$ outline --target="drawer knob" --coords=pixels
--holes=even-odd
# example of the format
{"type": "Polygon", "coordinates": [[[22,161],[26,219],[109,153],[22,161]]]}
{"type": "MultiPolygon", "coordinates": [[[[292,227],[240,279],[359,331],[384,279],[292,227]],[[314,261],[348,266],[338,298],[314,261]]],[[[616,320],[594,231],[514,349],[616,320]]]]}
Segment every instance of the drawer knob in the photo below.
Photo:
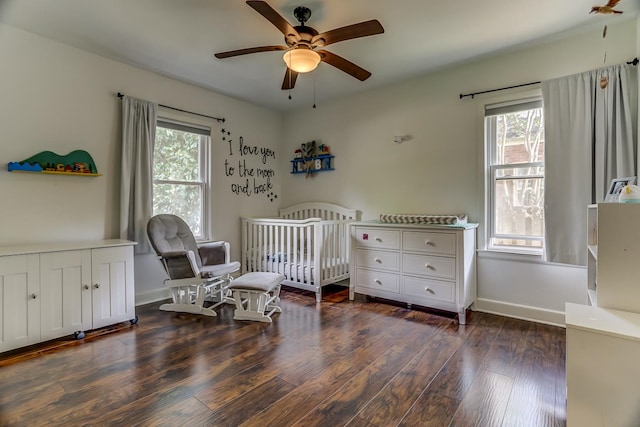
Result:
{"type": "Polygon", "coordinates": [[[83,288],[86,290],[90,290],[88,289],[90,288],[88,284],[84,284],[83,288]]]}
{"type": "Polygon", "coordinates": [[[94,286],[96,289],[100,288],[100,286],[97,282],[94,286]]]}
{"type": "Polygon", "coordinates": [[[432,245],[432,242],[428,240],[425,240],[425,245],[428,245],[426,246],[432,245]]]}
{"type": "Polygon", "coordinates": [[[425,287],[425,292],[432,293],[434,293],[432,289],[428,287],[425,287]]]}
{"type": "Polygon", "coordinates": [[[375,237],[375,241],[378,242],[382,243],[382,239],[379,237],[375,237]]]}
{"type": "Polygon", "coordinates": [[[428,263],[426,263],[425,266],[425,268],[431,270],[435,270],[435,268],[431,265],[428,263]]]}
{"type": "Polygon", "coordinates": [[[376,257],[374,260],[376,263],[382,263],[382,260],[381,259],[376,257]]]}
{"type": "Polygon", "coordinates": [[[36,299],[37,297],[36,293],[32,293],[31,296],[32,299],[36,299]]]}
{"type": "Polygon", "coordinates": [[[382,283],[379,279],[375,279],[374,282],[379,285],[382,285],[382,283]]]}

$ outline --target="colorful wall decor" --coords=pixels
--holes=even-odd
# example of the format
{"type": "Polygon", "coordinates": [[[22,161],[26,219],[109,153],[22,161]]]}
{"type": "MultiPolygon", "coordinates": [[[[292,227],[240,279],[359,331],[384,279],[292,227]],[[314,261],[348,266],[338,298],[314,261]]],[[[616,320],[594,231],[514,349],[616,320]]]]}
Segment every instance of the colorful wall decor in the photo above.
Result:
{"type": "Polygon", "coordinates": [[[20,162],[8,162],[8,171],[13,172],[26,172],[52,174],[62,174],[88,176],[102,176],[98,172],[94,161],[90,154],[83,150],[75,150],[66,155],[60,155],[50,151],[44,151],[20,162]]]}
{"type": "Polygon", "coordinates": [[[318,145],[315,141],[304,143],[299,148],[294,151],[294,158],[291,160],[292,166],[291,174],[305,174],[305,177],[313,176],[317,172],[334,170],[333,164],[332,164],[334,156],[330,154],[329,146],[323,143],[318,145]]]}

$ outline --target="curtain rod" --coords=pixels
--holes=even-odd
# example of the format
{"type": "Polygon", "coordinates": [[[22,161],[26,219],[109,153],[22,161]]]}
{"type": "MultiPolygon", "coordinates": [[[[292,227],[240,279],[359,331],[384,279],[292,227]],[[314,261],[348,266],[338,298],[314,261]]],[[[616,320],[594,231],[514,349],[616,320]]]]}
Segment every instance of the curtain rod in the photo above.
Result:
{"type": "MultiPolygon", "coordinates": [[[[494,89],[483,91],[476,92],[465,94],[459,94],[460,99],[462,99],[469,96],[473,99],[475,95],[483,94],[488,93],[505,90],[515,88],[538,84],[542,83],[539,81],[527,83],[511,86],[494,89]]],[[[640,61],[637,57],[632,60],[625,63],[627,64],[637,66],[640,61]]]]}
{"type": "Polygon", "coordinates": [[[511,86],[494,89],[476,92],[471,93],[467,94],[460,94],[459,96],[461,100],[465,97],[469,97],[469,96],[473,99],[476,95],[488,93],[505,90],[515,88],[527,86],[531,85],[540,84],[541,82],[539,81],[535,81],[537,82],[532,82],[511,86]]]}
{"type": "MultiPolygon", "coordinates": [[[[225,122],[225,118],[220,118],[202,114],[182,109],[169,106],[161,104],[158,104],[158,106],[169,109],[186,113],[199,116],[216,120],[223,123],[225,122]]],[[[117,97],[121,99],[126,95],[118,91],[117,96],[117,97]]]]}

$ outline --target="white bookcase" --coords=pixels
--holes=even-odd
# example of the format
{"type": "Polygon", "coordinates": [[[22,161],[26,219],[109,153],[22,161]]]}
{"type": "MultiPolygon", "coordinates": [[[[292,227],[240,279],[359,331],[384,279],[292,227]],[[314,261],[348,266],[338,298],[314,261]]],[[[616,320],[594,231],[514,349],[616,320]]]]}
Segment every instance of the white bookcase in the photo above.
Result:
{"type": "Polygon", "coordinates": [[[587,289],[589,306],[565,303],[567,388],[567,427],[610,426],[640,426],[640,413],[637,409],[640,396],[637,380],[640,375],[640,265],[640,204],[602,203],[588,206],[588,236],[587,289]]]}
{"type": "Polygon", "coordinates": [[[634,426],[640,425],[640,412],[637,407],[640,400],[640,389],[637,382],[640,377],[640,314],[570,303],[566,303],[565,312],[566,317],[567,401],[567,427],[634,426]]]}
{"type": "Polygon", "coordinates": [[[587,289],[590,305],[611,309],[640,313],[640,204],[607,203],[588,206],[588,253],[587,274],[588,280],[587,289]]]}

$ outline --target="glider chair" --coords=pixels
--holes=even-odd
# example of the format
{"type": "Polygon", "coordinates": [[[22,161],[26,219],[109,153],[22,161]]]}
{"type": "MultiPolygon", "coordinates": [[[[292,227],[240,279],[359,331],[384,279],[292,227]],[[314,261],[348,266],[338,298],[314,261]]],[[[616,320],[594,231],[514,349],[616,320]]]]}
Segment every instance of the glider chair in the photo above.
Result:
{"type": "Polygon", "coordinates": [[[160,214],[151,218],[147,225],[147,235],[152,246],[160,259],[169,278],[164,281],[165,285],[170,288],[173,301],[160,306],[160,310],[192,313],[210,316],[216,316],[214,308],[226,302],[233,303],[234,299],[230,297],[229,285],[232,279],[231,274],[239,270],[240,262],[230,262],[230,247],[228,242],[219,241],[198,245],[188,225],[179,216],[168,214],[160,214]],[[205,301],[214,303],[208,307],[204,307],[205,301]]]}

